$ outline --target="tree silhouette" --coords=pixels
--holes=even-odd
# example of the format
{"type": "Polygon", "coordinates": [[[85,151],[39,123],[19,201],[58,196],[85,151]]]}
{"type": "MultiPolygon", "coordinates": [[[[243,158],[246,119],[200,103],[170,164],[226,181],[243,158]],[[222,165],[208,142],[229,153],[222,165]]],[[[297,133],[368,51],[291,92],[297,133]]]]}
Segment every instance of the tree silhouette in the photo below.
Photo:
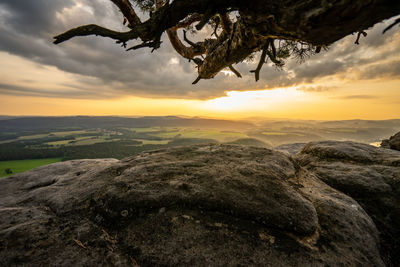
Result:
{"type": "MultiPolygon", "coordinates": [[[[285,59],[292,55],[302,60],[314,53],[318,53],[334,42],[352,33],[358,33],[355,43],[359,44],[361,36],[366,36],[366,29],[383,20],[391,17],[400,14],[400,0],[345,0],[337,1],[315,0],[175,0],[111,0],[120,10],[123,15],[123,24],[127,26],[127,32],[117,32],[94,24],[77,27],[55,37],[54,43],[58,44],[77,36],[97,35],[114,39],[129,51],[148,47],[154,50],[160,47],[162,34],[166,33],[173,47],[179,55],[195,63],[198,69],[198,78],[192,83],[196,83],[201,79],[211,79],[224,68],[228,68],[239,77],[242,77],[233,65],[253,56],[255,52],[261,51],[260,61],[256,69],[252,71],[258,81],[260,71],[264,63],[269,60],[279,67],[283,67],[285,59]],[[207,24],[213,29],[209,37],[199,42],[194,42],[189,40],[186,33],[190,31],[195,34],[207,24]],[[149,12],[150,16],[147,20],[141,21],[135,8],[141,12],[149,12]],[[179,29],[183,31],[183,42],[178,34],[179,29]],[[139,42],[127,48],[129,41],[139,42]]],[[[399,23],[399,18],[384,31],[399,23]]]]}

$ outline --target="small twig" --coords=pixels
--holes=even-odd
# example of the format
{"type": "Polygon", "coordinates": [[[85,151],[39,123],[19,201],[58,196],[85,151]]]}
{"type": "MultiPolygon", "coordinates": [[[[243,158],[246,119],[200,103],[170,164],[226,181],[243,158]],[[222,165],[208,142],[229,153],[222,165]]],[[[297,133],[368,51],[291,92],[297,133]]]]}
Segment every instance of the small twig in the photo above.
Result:
{"type": "Polygon", "coordinates": [[[198,76],[195,81],[192,82],[192,84],[196,84],[202,79],[200,78],[202,77],[198,76]]]}
{"type": "Polygon", "coordinates": [[[220,21],[216,22],[212,35],[214,35],[217,39],[219,37],[217,32],[220,22],[218,22],[220,21]]]}
{"type": "Polygon", "coordinates": [[[73,239],[74,242],[78,245],[85,249],[87,249],[87,247],[83,245],[84,244],[80,241],[76,239],[73,239]]]}
{"type": "Polygon", "coordinates": [[[367,36],[367,33],[364,31],[360,31],[359,33],[358,31],[356,42],[355,40],[355,44],[359,45],[359,41],[361,34],[365,37],[367,36]]]}
{"type": "Polygon", "coordinates": [[[125,48],[126,50],[127,44],[126,42],[118,41],[117,39],[116,43],[119,44],[121,44],[121,47],[125,48]]]}
{"type": "Polygon", "coordinates": [[[242,78],[241,73],[240,75],[240,71],[239,73],[232,65],[229,65],[229,69],[239,78],[242,78]]]}
{"type": "Polygon", "coordinates": [[[280,60],[276,59],[270,51],[266,51],[267,54],[270,60],[277,65],[281,65],[282,63],[280,60]]]}
{"type": "Polygon", "coordinates": [[[144,42],[138,45],[133,46],[127,49],[126,51],[135,50],[145,47],[148,47],[153,48],[154,51],[156,44],[156,42],[152,41],[150,42],[144,42]]]}
{"type": "Polygon", "coordinates": [[[399,18],[394,21],[396,22],[394,22],[384,29],[383,33],[381,34],[383,34],[387,31],[389,30],[397,24],[399,24],[400,22],[400,18],[399,18]]]}
{"type": "Polygon", "coordinates": [[[275,46],[274,41],[273,39],[269,39],[270,41],[270,45],[272,52],[273,57],[276,58],[276,54],[277,55],[275,46]]]}
{"type": "Polygon", "coordinates": [[[250,71],[251,73],[255,73],[255,80],[258,81],[259,79],[259,74],[262,67],[265,62],[266,57],[267,53],[267,51],[271,42],[270,39],[268,39],[265,44],[263,48],[262,52],[257,68],[254,70],[250,71]]]}

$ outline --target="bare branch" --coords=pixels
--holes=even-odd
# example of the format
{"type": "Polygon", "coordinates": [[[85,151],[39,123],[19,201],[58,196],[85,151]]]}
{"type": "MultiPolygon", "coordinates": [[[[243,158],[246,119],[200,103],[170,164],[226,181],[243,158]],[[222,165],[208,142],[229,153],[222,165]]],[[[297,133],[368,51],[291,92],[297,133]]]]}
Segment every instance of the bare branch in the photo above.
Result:
{"type": "Polygon", "coordinates": [[[356,42],[355,40],[355,44],[359,45],[359,41],[361,34],[365,37],[367,36],[367,33],[364,31],[360,31],[359,33],[358,31],[356,42]]]}
{"type": "Polygon", "coordinates": [[[231,71],[239,78],[242,78],[241,73],[240,75],[240,71],[239,73],[232,65],[230,65],[228,66],[231,71]]]}
{"type": "Polygon", "coordinates": [[[188,43],[190,45],[194,47],[195,46],[197,45],[191,41],[187,38],[186,32],[187,31],[183,30],[184,37],[184,41],[188,43]]]}
{"type": "Polygon", "coordinates": [[[390,25],[384,29],[383,34],[387,31],[389,30],[397,24],[399,24],[400,22],[400,18],[399,18],[394,21],[396,22],[394,22],[390,25]]]}
{"type": "Polygon", "coordinates": [[[81,36],[86,36],[93,35],[111,38],[123,43],[127,41],[138,37],[136,33],[132,31],[126,32],[119,32],[108,29],[94,24],[89,25],[81,26],[70,30],[54,37],[54,44],[58,44],[68,40],[74,37],[81,36]]]}
{"type": "Polygon", "coordinates": [[[126,51],[135,50],[146,47],[149,47],[154,49],[159,47],[159,43],[155,42],[156,41],[153,41],[149,42],[144,42],[138,45],[136,45],[127,49],[126,51]]]}
{"type": "Polygon", "coordinates": [[[276,51],[276,48],[274,42],[274,40],[273,39],[269,39],[270,43],[271,51],[272,51],[272,55],[275,59],[277,55],[276,51]]]}
{"type": "Polygon", "coordinates": [[[195,81],[192,82],[193,85],[198,83],[201,79],[201,78],[202,77],[198,76],[195,81]]]}
{"type": "Polygon", "coordinates": [[[270,39],[268,39],[265,44],[263,48],[262,52],[257,68],[254,70],[250,71],[251,73],[255,73],[255,80],[258,81],[259,79],[259,74],[262,67],[265,62],[266,57],[267,53],[267,51],[271,42],[270,39]]]}
{"type": "Polygon", "coordinates": [[[133,28],[133,26],[141,24],[141,22],[139,18],[136,14],[129,0],[111,0],[120,10],[123,13],[124,17],[128,20],[130,28],[133,28]]]}
{"type": "MultiPolygon", "coordinates": [[[[265,58],[268,56],[277,66],[283,66],[281,59],[288,57],[291,52],[301,58],[311,54],[320,52],[322,48],[354,32],[369,28],[374,24],[392,16],[398,15],[400,11],[400,1],[391,1],[392,5],[386,5],[386,0],[367,1],[357,0],[357,16],[335,16],[344,11],[348,14],[354,14],[353,0],[336,1],[332,6],[323,4],[317,0],[311,7],[318,12],[311,12],[310,7],[302,6],[306,1],[283,1],[263,0],[253,2],[244,0],[203,0],[199,1],[177,0],[155,0],[148,3],[156,3],[156,10],[147,21],[141,22],[131,4],[137,0],[110,0],[121,10],[132,31],[126,32],[118,32],[95,25],[87,25],[70,30],[55,37],[54,43],[57,44],[78,36],[98,35],[114,39],[125,47],[128,40],[141,39],[141,44],[131,47],[130,50],[146,47],[159,48],[161,35],[166,32],[175,50],[183,57],[192,60],[197,64],[199,79],[211,79],[220,71],[234,64],[244,60],[253,53],[262,50],[265,58]],[[184,39],[190,46],[185,46],[179,38],[177,33],[178,29],[187,27],[198,21],[196,29],[201,30],[213,18],[216,25],[222,27],[223,31],[219,33],[216,39],[206,39],[202,42],[190,42],[184,32],[184,39]],[[276,50],[273,42],[269,41],[268,49],[264,49],[266,40],[282,40],[295,44],[301,44],[300,49],[294,45],[289,45],[286,54],[276,50]],[[229,17],[228,11],[238,11],[237,19],[233,24],[229,17]],[[349,27],[340,27],[336,25],[344,25],[349,27]]],[[[388,26],[384,31],[385,32],[400,22],[399,17],[395,22],[388,26]]],[[[360,36],[367,34],[362,30],[358,35],[356,43],[359,43],[360,36]]],[[[258,73],[266,60],[264,60],[259,63],[258,73]]],[[[256,78],[259,79],[259,73],[256,78]]]]}
{"type": "Polygon", "coordinates": [[[221,21],[217,21],[215,24],[215,27],[214,27],[212,35],[214,35],[217,39],[219,36],[217,32],[220,22],[221,21]]]}

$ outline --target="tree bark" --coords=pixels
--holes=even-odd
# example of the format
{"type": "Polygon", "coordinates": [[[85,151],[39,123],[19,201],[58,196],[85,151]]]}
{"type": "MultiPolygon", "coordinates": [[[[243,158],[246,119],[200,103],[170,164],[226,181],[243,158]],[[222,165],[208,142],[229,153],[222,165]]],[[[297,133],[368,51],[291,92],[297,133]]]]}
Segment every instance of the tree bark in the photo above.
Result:
{"type": "Polygon", "coordinates": [[[75,36],[98,35],[112,38],[125,44],[128,40],[141,39],[143,44],[135,47],[151,47],[155,49],[159,48],[161,35],[166,31],[174,47],[180,55],[187,58],[204,55],[204,61],[197,58],[193,61],[198,65],[199,80],[212,78],[221,70],[245,59],[254,52],[262,50],[267,39],[273,39],[296,41],[319,47],[328,45],[354,32],[361,32],[381,21],[396,15],[400,14],[400,0],[281,0],[253,0],[250,5],[248,0],[199,0],[195,1],[177,0],[159,7],[147,21],[141,22],[127,0],[110,0],[119,7],[130,23],[130,31],[123,33],[113,31],[94,25],[89,25],[76,28],[55,37],[54,43],[61,43],[75,36]],[[196,24],[199,30],[212,16],[220,16],[223,28],[223,32],[215,39],[208,39],[188,48],[178,39],[177,30],[186,20],[196,24]],[[226,14],[232,11],[237,11],[239,15],[236,23],[230,23],[226,14]],[[198,18],[190,20],[192,15],[197,14],[198,18]]]}

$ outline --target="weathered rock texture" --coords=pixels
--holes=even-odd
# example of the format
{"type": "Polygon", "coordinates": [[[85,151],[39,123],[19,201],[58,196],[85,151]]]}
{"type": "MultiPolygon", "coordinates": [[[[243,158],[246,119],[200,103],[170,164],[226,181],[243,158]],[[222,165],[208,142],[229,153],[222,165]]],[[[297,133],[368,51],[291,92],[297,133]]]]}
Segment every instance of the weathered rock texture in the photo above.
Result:
{"type": "Polygon", "coordinates": [[[388,139],[383,140],[381,144],[381,148],[382,147],[390,149],[399,150],[400,152],[400,132],[392,136],[388,139]]]}
{"type": "Polygon", "coordinates": [[[381,234],[381,254],[385,261],[389,265],[400,266],[400,220],[400,153],[397,151],[374,147],[369,145],[350,142],[343,142],[326,141],[326,142],[308,143],[296,157],[299,163],[313,173],[320,179],[332,187],[350,196],[358,202],[370,216],[377,226],[381,234]]]}
{"type": "Polygon", "coordinates": [[[294,155],[301,151],[304,147],[307,144],[305,143],[295,143],[291,144],[285,144],[277,146],[273,149],[275,150],[290,154],[290,155],[294,155]]]}
{"type": "MultiPolygon", "coordinates": [[[[115,266],[285,266],[384,266],[379,250],[379,233],[370,217],[363,209],[372,210],[373,218],[380,216],[370,203],[361,201],[364,208],[349,196],[336,190],[322,182],[318,177],[329,182],[313,159],[323,155],[323,163],[328,167],[339,160],[344,161],[343,168],[349,164],[361,172],[372,160],[376,174],[376,180],[365,178],[361,184],[360,194],[389,193],[388,202],[395,199],[395,181],[398,177],[400,153],[387,154],[384,149],[374,151],[369,154],[356,152],[364,147],[355,144],[331,143],[329,153],[316,149],[317,144],[309,144],[297,159],[312,171],[307,171],[288,155],[268,149],[230,145],[201,145],[149,152],[119,161],[114,159],[94,160],[80,160],[58,163],[0,180],[0,265],[115,266]],[[343,155],[336,151],[345,148],[343,155]],[[329,160],[330,155],[335,155],[334,160],[329,160]]],[[[322,149],[329,145],[322,143],[322,149]]]]}

